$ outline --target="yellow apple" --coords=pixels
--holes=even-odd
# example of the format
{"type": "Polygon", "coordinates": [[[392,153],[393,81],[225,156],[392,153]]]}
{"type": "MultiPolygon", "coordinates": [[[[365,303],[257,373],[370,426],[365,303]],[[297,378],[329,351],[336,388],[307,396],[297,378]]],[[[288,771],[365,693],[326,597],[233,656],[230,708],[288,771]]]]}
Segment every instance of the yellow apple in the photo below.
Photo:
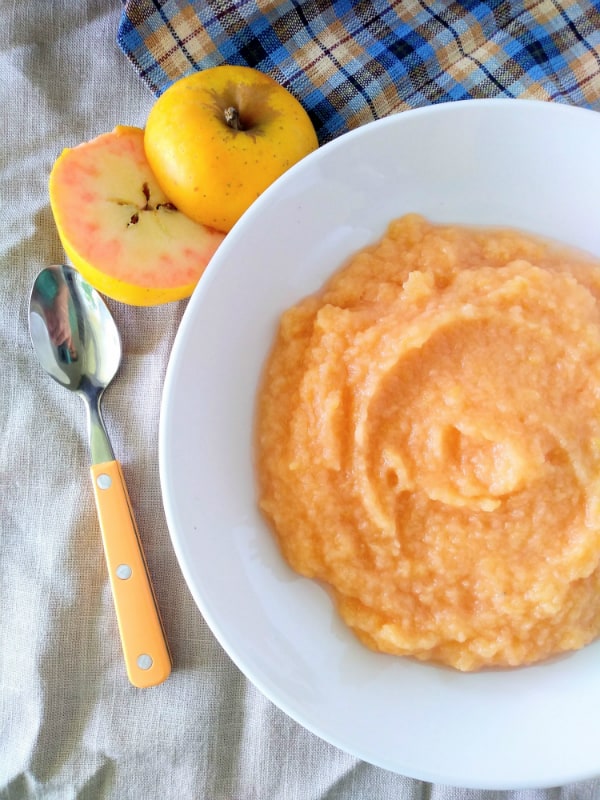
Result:
{"type": "Polygon", "coordinates": [[[223,234],[193,221],[176,208],[160,188],[145,156],[142,129],[118,125],[113,131],[64,151],[55,162],[49,180],[50,203],[57,229],[65,251],[74,265],[91,284],[109,297],[133,305],[154,305],[190,296],[209,261],[223,239],[223,234]]]}
{"type": "Polygon", "coordinates": [[[177,81],[160,96],[150,111],[145,130],[144,142],[147,158],[165,195],[184,213],[199,223],[227,232],[262,192],[290,167],[319,146],[311,119],[296,98],[282,86],[263,73],[248,67],[225,65],[200,71],[177,81]]]}

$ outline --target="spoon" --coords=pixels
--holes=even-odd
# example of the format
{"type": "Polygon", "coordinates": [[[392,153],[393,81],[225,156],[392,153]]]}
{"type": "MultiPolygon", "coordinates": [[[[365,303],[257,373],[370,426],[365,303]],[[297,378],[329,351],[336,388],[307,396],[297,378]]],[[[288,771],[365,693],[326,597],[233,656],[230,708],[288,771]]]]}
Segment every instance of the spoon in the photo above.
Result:
{"type": "Polygon", "coordinates": [[[71,266],[55,265],[42,270],[35,280],[30,298],[29,323],[32,342],[42,366],[58,383],[80,395],[87,405],[92,463],[91,472],[95,498],[127,672],[130,682],[139,689],[156,685],[167,679],[171,669],[171,659],[120,464],[115,458],[101,415],[100,403],[104,391],[116,374],[121,360],[121,343],[114,319],[98,293],[71,266]]]}

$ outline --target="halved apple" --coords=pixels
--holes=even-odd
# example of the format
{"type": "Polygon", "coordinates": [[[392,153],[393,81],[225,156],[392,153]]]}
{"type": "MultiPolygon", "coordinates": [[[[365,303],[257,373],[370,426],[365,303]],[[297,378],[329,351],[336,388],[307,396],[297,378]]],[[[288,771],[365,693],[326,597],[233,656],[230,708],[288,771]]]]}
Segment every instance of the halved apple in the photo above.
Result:
{"type": "Polygon", "coordinates": [[[155,305],[189,297],[225,234],[191,220],[171,203],[160,188],[145,156],[143,129],[118,125],[114,130],[75,147],[64,150],[53,166],[49,182],[51,208],[62,244],[73,264],[94,287],[111,298],[133,305],[155,305]]]}

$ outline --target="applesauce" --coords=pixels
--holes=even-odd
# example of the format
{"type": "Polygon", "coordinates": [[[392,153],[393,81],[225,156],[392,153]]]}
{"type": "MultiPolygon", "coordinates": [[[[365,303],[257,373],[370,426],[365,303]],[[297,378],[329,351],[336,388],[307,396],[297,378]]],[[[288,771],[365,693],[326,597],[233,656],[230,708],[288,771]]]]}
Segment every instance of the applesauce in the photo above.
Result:
{"type": "Polygon", "coordinates": [[[489,666],[520,666],[589,644],[600,631],[600,262],[518,231],[432,224],[413,214],[392,222],[381,241],[355,254],[321,291],[284,312],[258,397],[257,462],[261,508],[274,531],[283,555],[295,571],[329,585],[341,616],[365,645],[383,652],[439,662],[467,671],[489,666]]]}

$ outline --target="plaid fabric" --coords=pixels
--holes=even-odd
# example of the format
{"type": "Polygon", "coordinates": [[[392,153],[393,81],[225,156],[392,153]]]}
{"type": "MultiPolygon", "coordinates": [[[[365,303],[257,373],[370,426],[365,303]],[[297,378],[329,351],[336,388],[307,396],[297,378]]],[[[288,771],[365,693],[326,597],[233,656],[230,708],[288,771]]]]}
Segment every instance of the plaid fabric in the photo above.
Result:
{"type": "Polygon", "coordinates": [[[504,0],[426,3],[422,0],[254,0],[211,0],[186,2],[182,0],[128,0],[124,5],[117,42],[151,90],[158,96],[175,80],[194,71],[225,63],[248,65],[267,73],[288,88],[302,103],[313,119],[321,143],[366,122],[401,110],[444,101],[486,97],[526,97],[570,103],[600,110],[600,0],[535,0],[531,2],[504,0]]]}

